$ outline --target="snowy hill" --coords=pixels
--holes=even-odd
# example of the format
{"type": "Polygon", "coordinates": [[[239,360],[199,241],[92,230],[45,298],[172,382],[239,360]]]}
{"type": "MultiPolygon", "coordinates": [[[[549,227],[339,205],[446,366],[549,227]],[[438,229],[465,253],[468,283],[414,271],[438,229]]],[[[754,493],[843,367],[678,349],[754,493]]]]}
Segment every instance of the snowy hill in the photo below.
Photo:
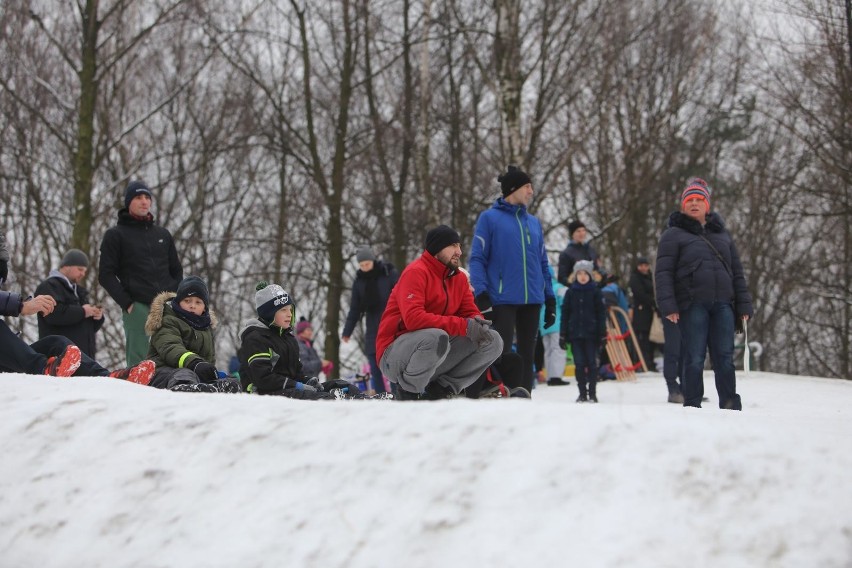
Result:
{"type": "Polygon", "coordinates": [[[849,416],[852,382],[756,373],[738,379],[745,411],[718,411],[711,373],[705,379],[710,400],[701,411],[665,403],[665,381],[655,374],[633,383],[607,382],[599,386],[600,405],[575,405],[576,387],[541,387],[531,400],[444,401],[431,403],[368,401],[306,402],[270,397],[173,393],[103,378],[60,379],[4,373],[0,429],[4,451],[0,476],[0,567],[277,567],[588,566],[621,567],[843,567],[852,565],[852,421],[849,416]]]}

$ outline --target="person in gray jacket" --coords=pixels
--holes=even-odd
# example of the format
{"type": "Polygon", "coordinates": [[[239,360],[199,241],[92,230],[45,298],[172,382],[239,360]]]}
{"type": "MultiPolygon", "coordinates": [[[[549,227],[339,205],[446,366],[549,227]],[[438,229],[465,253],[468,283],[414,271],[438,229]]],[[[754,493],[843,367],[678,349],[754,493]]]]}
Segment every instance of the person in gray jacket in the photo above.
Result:
{"type": "Polygon", "coordinates": [[[673,213],[659,243],[656,268],[656,298],[661,314],[670,321],[678,324],[682,337],[682,387],[684,406],[701,407],[703,395],[703,369],[707,348],[711,355],[720,408],[742,410],[741,396],[736,392],[736,379],[733,361],[735,320],[745,321],[753,315],[752,302],[737,249],[720,215],[710,212],[710,188],[700,178],[691,178],[681,196],[681,211],[673,213]]]}

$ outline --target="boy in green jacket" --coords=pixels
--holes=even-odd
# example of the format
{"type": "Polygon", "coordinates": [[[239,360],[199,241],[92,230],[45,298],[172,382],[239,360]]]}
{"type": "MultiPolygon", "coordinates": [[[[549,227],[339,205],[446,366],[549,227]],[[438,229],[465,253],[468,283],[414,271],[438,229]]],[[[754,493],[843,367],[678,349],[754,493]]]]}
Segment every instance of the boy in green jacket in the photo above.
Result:
{"type": "Polygon", "coordinates": [[[157,369],[150,385],[159,388],[167,388],[174,391],[195,392],[240,392],[239,383],[236,379],[220,379],[215,364],[215,348],[213,329],[216,325],[216,316],[209,308],[209,297],[206,284],[197,276],[189,276],[181,281],[176,292],[162,292],[154,298],[144,329],[151,338],[147,357],[155,362],[157,369]]]}

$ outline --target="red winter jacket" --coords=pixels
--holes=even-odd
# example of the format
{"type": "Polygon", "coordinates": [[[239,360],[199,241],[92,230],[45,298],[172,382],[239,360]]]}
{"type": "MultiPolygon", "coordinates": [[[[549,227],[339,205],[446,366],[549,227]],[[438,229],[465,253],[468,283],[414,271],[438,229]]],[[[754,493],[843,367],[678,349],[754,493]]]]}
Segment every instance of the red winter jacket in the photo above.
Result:
{"type": "Polygon", "coordinates": [[[376,357],[379,362],[385,350],[396,338],[405,333],[422,329],[433,328],[442,329],[452,336],[465,336],[467,329],[467,319],[481,315],[474,302],[473,294],[470,290],[468,279],[457,271],[452,271],[425,250],[420,257],[405,268],[391,294],[380,322],[376,342],[376,357]]]}

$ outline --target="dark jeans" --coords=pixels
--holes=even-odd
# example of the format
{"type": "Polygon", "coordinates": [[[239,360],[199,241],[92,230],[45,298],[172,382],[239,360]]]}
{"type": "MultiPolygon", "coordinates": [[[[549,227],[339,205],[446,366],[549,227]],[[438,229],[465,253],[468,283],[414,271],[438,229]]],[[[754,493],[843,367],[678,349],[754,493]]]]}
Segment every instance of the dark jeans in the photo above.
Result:
{"type": "MultiPolygon", "coordinates": [[[[43,374],[48,357],[60,355],[67,346],[74,344],[64,336],[53,335],[45,337],[29,345],[13,332],[4,321],[0,320],[0,372],[14,372],[30,374],[43,374]]],[[[81,352],[81,365],[74,375],[87,376],[107,376],[109,372],[85,354],[81,352]]]]}
{"type": "Polygon", "coordinates": [[[372,386],[376,393],[382,393],[386,392],[384,379],[376,359],[376,353],[368,354],[367,355],[370,367],[371,378],[372,386]]]}
{"type": "Polygon", "coordinates": [[[511,352],[513,341],[517,343],[517,352],[523,360],[523,371],[521,385],[532,392],[534,377],[533,371],[535,350],[541,309],[541,304],[527,304],[523,305],[495,305],[489,315],[493,323],[492,328],[499,333],[503,341],[503,354],[511,352]]]}
{"type": "Polygon", "coordinates": [[[571,345],[575,369],[575,375],[582,392],[582,384],[596,381],[598,372],[596,357],[599,349],[599,341],[591,339],[572,339],[571,345]]]}
{"type": "Polygon", "coordinates": [[[707,349],[709,348],[714,373],[720,408],[730,408],[741,409],[741,403],[736,391],[736,380],[733,360],[734,344],[734,313],[731,304],[719,302],[694,303],[681,314],[679,325],[682,336],[683,375],[682,380],[684,406],[700,407],[704,392],[703,381],[703,369],[707,349]]]}
{"type": "Polygon", "coordinates": [[[672,322],[666,318],[663,318],[664,339],[663,356],[664,354],[663,374],[670,394],[681,392],[681,386],[678,380],[681,376],[682,372],[681,365],[681,333],[678,324],[672,322]]]}

